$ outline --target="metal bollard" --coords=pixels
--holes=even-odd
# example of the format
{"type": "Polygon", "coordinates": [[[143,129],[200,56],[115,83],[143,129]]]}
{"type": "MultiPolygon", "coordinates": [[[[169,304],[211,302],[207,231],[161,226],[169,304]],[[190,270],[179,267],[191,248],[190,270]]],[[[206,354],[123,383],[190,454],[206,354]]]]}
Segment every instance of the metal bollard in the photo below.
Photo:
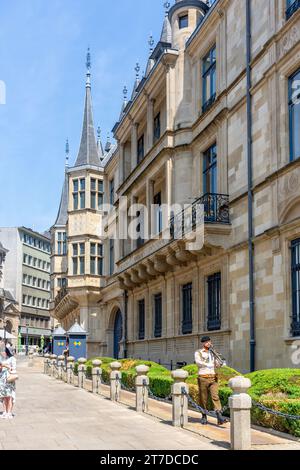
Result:
{"type": "Polygon", "coordinates": [[[86,368],[85,363],[86,365],[87,359],[85,358],[82,358],[78,359],[78,361],[79,366],[78,367],[78,387],[84,389],[85,387],[85,378],[86,368]]]}
{"type": "Polygon", "coordinates": [[[33,353],[32,349],[29,353],[29,356],[28,367],[33,367],[33,353]]]}
{"type": "Polygon", "coordinates": [[[74,384],[74,376],[73,372],[74,368],[75,358],[71,356],[67,358],[67,383],[70,384],[74,384]]]}
{"type": "Polygon", "coordinates": [[[110,399],[117,402],[120,401],[121,381],[121,374],[120,370],[122,366],[120,362],[114,362],[110,364],[112,371],[110,375],[110,399]]]}
{"type": "Polygon", "coordinates": [[[64,360],[64,356],[60,355],[62,356],[58,356],[58,377],[56,377],[60,380],[64,379],[63,378],[63,374],[64,360]]]}
{"type": "Polygon", "coordinates": [[[251,416],[252,400],[247,391],[251,386],[251,382],[249,379],[242,377],[234,377],[229,382],[229,387],[233,390],[233,394],[229,399],[229,403],[231,419],[231,446],[232,450],[251,450],[251,416]]]}
{"type": "Polygon", "coordinates": [[[188,396],[189,390],[188,386],[185,382],[188,377],[188,372],[183,370],[177,370],[172,372],[172,377],[175,381],[172,387],[172,420],[173,426],[178,427],[185,427],[188,423],[188,396]]]}
{"type": "Polygon", "coordinates": [[[102,370],[100,366],[102,365],[102,361],[100,360],[95,360],[93,361],[92,362],[93,367],[92,372],[92,392],[96,394],[99,394],[100,392],[101,381],[102,375],[102,370]]]}
{"type": "Polygon", "coordinates": [[[149,394],[148,392],[149,382],[149,378],[146,376],[149,371],[149,367],[144,365],[140,365],[136,367],[137,376],[135,380],[136,392],[136,411],[140,413],[148,413],[148,398],[149,394]]]}

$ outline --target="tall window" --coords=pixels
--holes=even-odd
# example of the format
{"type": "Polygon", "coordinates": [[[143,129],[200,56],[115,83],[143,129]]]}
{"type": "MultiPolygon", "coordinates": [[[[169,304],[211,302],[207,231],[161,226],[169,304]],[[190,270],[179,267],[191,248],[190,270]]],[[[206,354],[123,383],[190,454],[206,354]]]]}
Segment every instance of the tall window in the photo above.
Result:
{"type": "Polygon", "coordinates": [[[216,98],[216,47],[215,45],[203,59],[203,72],[202,76],[203,86],[203,107],[202,111],[205,112],[214,102],[216,98]]]}
{"type": "Polygon", "coordinates": [[[144,156],[144,133],[138,140],[137,151],[138,163],[139,163],[143,160],[144,156]]]}
{"type": "Polygon", "coordinates": [[[115,201],[115,190],[114,179],[111,179],[109,182],[109,196],[110,204],[113,205],[114,205],[115,201]]]}
{"type": "Polygon", "coordinates": [[[110,239],[110,257],[109,261],[110,265],[110,275],[113,275],[114,273],[115,266],[114,249],[114,240],[112,239],[110,239]]]}
{"type": "Polygon", "coordinates": [[[75,243],[77,244],[73,244],[73,255],[72,259],[73,267],[73,275],[84,275],[85,273],[85,244],[83,243],[75,243]]]}
{"type": "Polygon", "coordinates": [[[58,255],[66,255],[67,253],[67,243],[66,232],[58,232],[57,239],[57,251],[58,255]]]}
{"type": "Polygon", "coordinates": [[[290,77],[289,82],[289,105],[290,127],[290,156],[291,160],[295,160],[300,157],[300,69],[294,75],[290,77]]]}
{"type": "Polygon", "coordinates": [[[192,309],[192,283],[190,283],[183,286],[182,287],[182,334],[191,334],[193,331],[192,309]]]}
{"type": "Polygon", "coordinates": [[[77,179],[75,180],[73,180],[73,208],[74,210],[78,210],[79,198],[79,183],[77,179]]]}
{"type": "Polygon", "coordinates": [[[287,0],[287,6],[286,15],[287,21],[300,7],[300,0],[287,0]]]}
{"type": "Polygon", "coordinates": [[[139,335],[138,333],[139,340],[144,340],[145,338],[145,300],[143,299],[138,302],[138,311],[139,319],[138,317],[139,323],[139,335]]]}
{"type": "Polygon", "coordinates": [[[92,177],[91,182],[91,209],[97,210],[101,210],[104,201],[104,197],[103,192],[104,194],[103,182],[102,180],[98,180],[92,177]]]}
{"type": "Polygon", "coordinates": [[[160,192],[154,196],[154,200],[153,200],[155,208],[155,224],[156,232],[159,233],[161,232],[163,227],[162,212],[161,205],[162,207],[162,201],[161,192],[160,192]]]}
{"type": "Polygon", "coordinates": [[[212,275],[207,278],[207,294],[208,306],[207,327],[208,331],[221,330],[221,273],[217,273],[212,275]]]}
{"type": "Polygon", "coordinates": [[[85,209],[85,179],[83,178],[84,179],[80,179],[80,209],[85,209]]]}
{"type": "Polygon", "coordinates": [[[161,117],[159,112],[154,119],[154,142],[155,142],[160,139],[161,135],[161,117]]]}
{"type": "Polygon", "coordinates": [[[73,208],[74,210],[78,210],[78,208],[83,209],[85,209],[85,178],[81,178],[80,180],[77,179],[73,180],[73,208]]]}
{"type": "Polygon", "coordinates": [[[300,239],[298,239],[293,241],[291,246],[292,268],[291,266],[292,272],[292,332],[292,336],[295,337],[300,336],[300,239]]]}
{"type": "Polygon", "coordinates": [[[207,150],[203,155],[203,190],[204,194],[213,194],[217,193],[217,147],[215,143],[214,145],[207,150]]]}
{"type": "Polygon", "coordinates": [[[179,16],[178,22],[179,20],[179,29],[187,28],[189,23],[188,20],[188,14],[183,14],[185,15],[179,16]]]}
{"type": "Polygon", "coordinates": [[[162,295],[161,293],[154,295],[154,315],[155,319],[154,328],[154,334],[155,338],[160,338],[162,335],[162,295]]]}
{"type": "Polygon", "coordinates": [[[99,243],[91,243],[90,248],[90,273],[91,275],[95,275],[102,276],[103,274],[103,245],[99,243]]]}

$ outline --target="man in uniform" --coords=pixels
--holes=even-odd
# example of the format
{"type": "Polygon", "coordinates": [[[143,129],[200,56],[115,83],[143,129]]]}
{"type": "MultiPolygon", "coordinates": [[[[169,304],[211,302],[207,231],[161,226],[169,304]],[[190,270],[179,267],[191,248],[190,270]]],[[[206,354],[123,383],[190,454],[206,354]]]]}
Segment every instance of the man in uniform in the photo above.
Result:
{"type": "MultiPolygon", "coordinates": [[[[199,369],[198,376],[198,380],[200,404],[204,410],[208,410],[208,398],[210,394],[217,417],[218,425],[222,425],[227,422],[227,419],[222,416],[222,406],[219,397],[219,389],[218,384],[217,369],[222,366],[213,354],[210,349],[212,347],[212,343],[210,337],[206,336],[201,339],[201,343],[203,344],[203,348],[195,352],[195,361],[199,369]]],[[[200,423],[204,425],[208,425],[207,414],[203,412],[200,423]]]]}

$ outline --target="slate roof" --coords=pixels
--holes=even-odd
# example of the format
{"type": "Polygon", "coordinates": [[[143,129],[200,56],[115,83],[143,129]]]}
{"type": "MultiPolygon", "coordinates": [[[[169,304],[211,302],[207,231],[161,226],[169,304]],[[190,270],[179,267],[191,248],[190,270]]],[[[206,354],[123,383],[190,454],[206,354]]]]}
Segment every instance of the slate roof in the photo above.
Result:
{"type": "Polygon", "coordinates": [[[64,226],[67,224],[68,212],[68,175],[66,172],[61,198],[60,205],[57,217],[55,224],[57,226],[64,226]]]}
{"type": "Polygon", "coordinates": [[[161,35],[160,42],[168,43],[172,44],[172,30],[170,22],[168,15],[166,15],[164,21],[161,35]]]}
{"type": "Polygon", "coordinates": [[[100,162],[95,132],[93,117],[92,107],[91,88],[89,84],[87,84],[86,89],[86,94],[85,103],[83,124],[81,141],[78,156],[74,167],[83,166],[85,165],[100,166],[100,162]]]}

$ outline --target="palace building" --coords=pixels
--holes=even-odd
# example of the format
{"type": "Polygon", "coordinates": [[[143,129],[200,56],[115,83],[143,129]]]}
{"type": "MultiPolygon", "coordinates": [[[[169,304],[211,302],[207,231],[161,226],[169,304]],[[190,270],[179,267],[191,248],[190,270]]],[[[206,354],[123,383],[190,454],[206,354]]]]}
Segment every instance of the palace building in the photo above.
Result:
{"type": "Polygon", "coordinates": [[[104,149],[95,136],[92,111],[90,57],[88,53],[84,118],[80,149],[74,166],[67,165],[58,217],[52,228],[52,291],[51,314],[67,331],[77,318],[88,333],[88,355],[150,359],[161,363],[192,362],[203,334],[210,334],[216,347],[227,359],[227,363],[241,372],[257,369],[300,366],[292,361],[295,342],[300,337],[300,0],[217,0],[213,1],[177,0],[172,6],[167,2],[160,40],[155,46],[152,37],[149,42],[151,49],[144,76],[140,77],[140,66],[136,67],[136,79],[129,99],[125,88],[121,113],[113,129],[116,145],[108,143],[104,149]],[[198,223],[195,216],[199,207],[203,210],[201,227],[202,243],[190,246],[191,235],[198,223]],[[138,237],[119,236],[125,226],[135,220],[138,237]]]}

